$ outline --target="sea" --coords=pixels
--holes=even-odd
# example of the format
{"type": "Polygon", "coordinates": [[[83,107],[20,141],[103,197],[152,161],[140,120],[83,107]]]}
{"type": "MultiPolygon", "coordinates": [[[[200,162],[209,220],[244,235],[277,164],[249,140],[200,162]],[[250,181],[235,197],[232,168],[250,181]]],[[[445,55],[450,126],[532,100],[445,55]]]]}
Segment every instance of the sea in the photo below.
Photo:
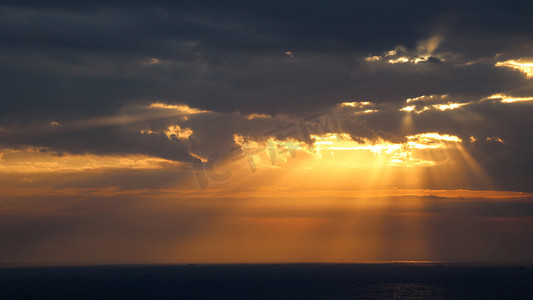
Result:
{"type": "Polygon", "coordinates": [[[114,265],[100,266],[0,267],[0,299],[7,299],[533,299],[533,266],[509,265],[484,265],[437,263],[337,263],[333,264],[192,264],[170,265],[114,265]]]}

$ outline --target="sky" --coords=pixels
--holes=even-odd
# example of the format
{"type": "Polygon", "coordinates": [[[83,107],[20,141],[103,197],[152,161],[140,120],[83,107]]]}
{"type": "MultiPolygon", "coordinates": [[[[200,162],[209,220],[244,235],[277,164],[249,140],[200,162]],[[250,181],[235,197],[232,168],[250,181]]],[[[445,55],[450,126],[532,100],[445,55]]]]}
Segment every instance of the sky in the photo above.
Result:
{"type": "Polygon", "coordinates": [[[504,263],[533,263],[533,40],[532,3],[525,1],[228,1],[51,1],[0,1],[0,264],[216,263],[432,261],[504,263]]]}

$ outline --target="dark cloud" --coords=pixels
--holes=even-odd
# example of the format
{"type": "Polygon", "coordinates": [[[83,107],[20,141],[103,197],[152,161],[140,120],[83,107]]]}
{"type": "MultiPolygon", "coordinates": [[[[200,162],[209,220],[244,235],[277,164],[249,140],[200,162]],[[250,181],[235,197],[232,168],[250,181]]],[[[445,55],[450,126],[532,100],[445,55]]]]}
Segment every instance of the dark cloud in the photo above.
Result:
{"type": "MultiPolygon", "coordinates": [[[[92,2],[88,4],[53,2],[45,4],[30,2],[5,2],[1,20],[2,53],[6,67],[2,79],[8,112],[23,114],[29,109],[56,111],[58,106],[75,112],[100,109],[115,110],[122,102],[161,97],[170,102],[183,102],[218,111],[253,110],[267,112],[299,111],[303,101],[321,108],[342,98],[369,97],[381,101],[392,101],[400,94],[421,92],[415,85],[421,79],[399,66],[398,78],[388,72],[371,74],[363,73],[355,58],[388,50],[400,44],[413,50],[420,40],[442,33],[440,27],[449,27],[441,48],[461,51],[454,54],[468,56],[477,51],[479,59],[516,46],[517,41],[501,49],[507,39],[494,44],[493,33],[527,39],[530,35],[527,24],[518,21],[525,12],[525,3],[505,4],[498,2],[447,4],[418,1],[403,3],[380,1],[371,3],[331,2],[271,2],[229,3],[181,1],[177,4],[168,2],[92,2]],[[285,51],[296,52],[296,61],[289,61],[284,55],[285,51]],[[163,63],[156,65],[141,64],[152,58],[158,58],[163,63]],[[399,90],[390,81],[404,88],[399,90]],[[378,89],[384,85],[391,87],[378,89]]],[[[446,77],[476,77],[469,68],[449,68],[427,70],[432,76],[428,80],[440,82],[440,89],[455,87],[457,82],[446,82],[446,77]]],[[[476,81],[471,84],[474,90],[481,85],[499,88],[500,84],[476,81]]],[[[495,82],[501,79],[500,74],[494,74],[495,82]]]]}
{"type": "MultiPolygon", "coordinates": [[[[243,4],[237,1],[94,1],[79,3],[68,1],[2,1],[0,16],[0,81],[2,85],[0,104],[1,147],[37,146],[58,153],[130,154],[139,153],[180,161],[190,161],[189,151],[208,155],[222,145],[233,146],[233,134],[260,135],[274,127],[285,123],[279,120],[247,120],[244,115],[254,113],[300,117],[330,108],[343,101],[368,101],[385,106],[381,113],[364,116],[346,116],[344,128],[355,137],[380,138],[393,141],[402,140],[407,133],[398,130],[405,113],[396,111],[405,104],[405,99],[423,95],[448,94],[457,102],[469,102],[497,93],[505,93],[529,96],[533,88],[530,80],[518,71],[494,66],[496,62],[526,56],[531,54],[533,29],[529,17],[531,2],[476,1],[465,3],[457,1],[438,2],[418,1],[399,2],[385,1],[359,2],[333,1],[254,1],[243,4]],[[55,121],[63,125],[76,120],[118,115],[128,104],[146,105],[156,101],[172,104],[181,103],[213,112],[186,120],[176,119],[153,120],[140,124],[124,124],[43,134],[39,129],[55,121]],[[191,128],[194,134],[187,140],[170,139],[160,131],[173,124],[191,128]],[[392,49],[397,49],[396,59],[404,56],[411,60],[426,56],[426,61],[390,64],[383,55],[392,49]],[[140,128],[159,131],[153,134],[141,134],[140,128]],[[367,56],[382,56],[379,61],[366,61],[367,56]]],[[[471,149],[493,173],[507,174],[517,171],[523,179],[530,175],[531,123],[528,118],[529,106],[507,105],[486,102],[452,112],[430,111],[414,116],[416,132],[440,131],[458,135],[464,139],[471,135],[500,137],[506,141],[502,149],[492,147],[490,143],[471,145],[471,149]]]]}

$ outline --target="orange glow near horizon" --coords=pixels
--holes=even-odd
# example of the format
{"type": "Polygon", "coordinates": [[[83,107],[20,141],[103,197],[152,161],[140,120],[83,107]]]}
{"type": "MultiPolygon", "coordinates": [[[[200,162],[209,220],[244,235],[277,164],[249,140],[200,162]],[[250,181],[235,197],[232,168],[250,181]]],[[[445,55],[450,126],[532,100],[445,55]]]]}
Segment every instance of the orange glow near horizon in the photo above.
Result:
{"type": "MultiPolygon", "coordinates": [[[[457,136],[440,132],[425,132],[405,136],[397,142],[351,136],[345,133],[329,133],[312,135],[310,145],[296,139],[258,141],[249,136],[235,135],[234,140],[244,153],[242,160],[222,159],[213,167],[218,173],[231,172],[231,178],[222,181],[210,180],[208,189],[200,190],[190,165],[146,156],[51,155],[34,149],[4,150],[0,156],[0,175],[10,179],[2,187],[2,216],[15,218],[21,222],[52,218],[71,218],[83,220],[83,241],[80,247],[65,254],[58,260],[73,261],[91,257],[98,259],[129,259],[137,261],[222,263],[227,262],[317,262],[401,260],[425,260],[433,258],[429,227],[434,217],[449,218],[446,212],[439,215],[431,210],[435,207],[465,205],[482,200],[486,203],[519,203],[533,194],[496,190],[481,167],[463,146],[463,141],[457,136]],[[141,243],[142,254],[128,247],[128,238],[141,243]],[[109,253],[97,247],[103,243],[118,247],[115,253],[109,253]],[[132,183],[125,183],[119,178],[131,175],[132,183]],[[179,173],[171,180],[166,180],[170,173],[179,173]],[[172,230],[187,233],[182,236],[173,234],[172,230]],[[255,164],[255,173],[250,170],[250,162],[255,164]],[[147,184],[143,182],[153,176],[158,176],[147,184]],[[124,239],[124,245],[117,242],[124,239]]],[[[79,243],[75,236],[53,240],[58,245],[79,243]]],[[[42,251],[43,255],[30,259],[53,260],[53,251],[42,251]]],[[[52,242],[35,246],[60,252],[52,242]]]]}

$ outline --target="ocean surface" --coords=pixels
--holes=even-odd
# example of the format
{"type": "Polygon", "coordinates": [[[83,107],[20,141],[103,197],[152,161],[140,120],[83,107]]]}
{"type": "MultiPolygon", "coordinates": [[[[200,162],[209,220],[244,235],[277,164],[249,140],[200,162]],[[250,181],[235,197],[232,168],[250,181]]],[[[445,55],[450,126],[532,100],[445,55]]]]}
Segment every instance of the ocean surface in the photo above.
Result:
{"type": "Polygon", "coordinates": [[[220,265],[158,265],[51,267],[0,268],[0,299],[7,299],[533,299],[533,266],[492,266],[426,263],[381,263],[377,264],[242,264],[220,265]]]}

